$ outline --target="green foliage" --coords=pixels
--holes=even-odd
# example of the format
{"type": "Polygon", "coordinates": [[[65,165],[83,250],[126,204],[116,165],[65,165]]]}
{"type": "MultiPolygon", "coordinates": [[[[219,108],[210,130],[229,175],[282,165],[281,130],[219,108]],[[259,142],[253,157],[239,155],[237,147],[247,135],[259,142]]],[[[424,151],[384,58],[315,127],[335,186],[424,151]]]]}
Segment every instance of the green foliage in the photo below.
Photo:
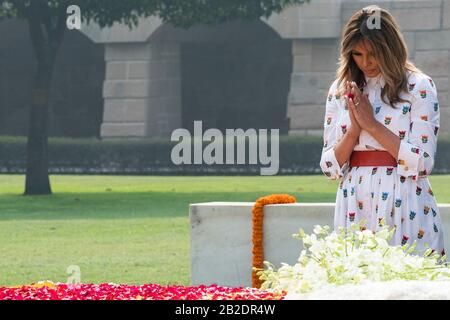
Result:
{"type": "MultiPolygon", "coordinates": [[[[146,17],[153,15],[158,15],[166,22],[170,22],[175,26],[187,28],[196,24],[211,24],[220,23],[236,19],[248,20],[257,19],[261,17],[268,17],[273,13],[278,13],[288,6],[301,4],[310,0],[183,0],[49,0],[33,0],[33,2],[40,1],[45,8],[46,14],[53,17],[57,16],[70,5],[78,5],[82,12],[82,18],[86,21],[94,21],[103,27],[110,26],[115,22],[125,23],[131,27],[137,25],[139,16],[146,17]]],[[[13,17],[26,18],[29,13],[31,0],[0,0],[0,17],[13,17]]]]}
{"type": "MultiPolygon", "coordinates": [[[[99,140],[94,138],[88,139],[49,138],[50,173],[125,174],[190,175],[194,174],[213,175],[231,175],[235,174],[260,175],[260,165],[174,165],[171,160],[172,149],[176,142],[172,142],[167,139],[115,139],[99,140]]],[[[307,174],[321,174],[319,164],[322,147],[322,137],[310,137],[280,136],[280,167],[279,174],[284,175],[307,174]]],[[[13,173],[24,173],[26,165],[26,139],[19,137],[0,137],[0,172],[13,173]]],[[[450,137],[439,137],[438,150],[433,173],[450,173],[450,137]]]]}

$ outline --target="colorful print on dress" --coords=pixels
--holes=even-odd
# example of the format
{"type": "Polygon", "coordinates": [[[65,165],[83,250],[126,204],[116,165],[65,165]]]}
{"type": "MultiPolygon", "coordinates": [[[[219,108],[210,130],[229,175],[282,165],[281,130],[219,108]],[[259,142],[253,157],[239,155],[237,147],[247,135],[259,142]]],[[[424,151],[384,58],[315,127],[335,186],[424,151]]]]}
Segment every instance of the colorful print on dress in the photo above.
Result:
{"type": "Polygon", "coordinates": [[[413,84],[409,84],[408,89],[409,87],[409,91],[415,90],[414,89],[414,88],[416,84],[414,82],[413,84]]]}
{"type": "Polygon", "coordinates": [[[423,189],[417,186],[416,189],[416,195],[419,196],[420,196],[422,190],[423,189]]]}
{"type": "Polygon", "coordinates": [[[378,114],[380,111],[381,110],[381,106],[379,106],[375,108],[375,114],[378,114]]]}
{"type": "Polygon", "coordinates": [[[385,125],[389,125],[391,123],[392,117],[386,116],[385,115],[384,121],[385,125]]]}
{"type": "Polygon", "coordinates": [[[386,169],[386,173],[388,176],[392,175],[393,171],[394,168],[388,168],[386,169]]]}
{"type": "Polygon", "coordinates": [[[421,135],[422,144],[423,143],[427,143],[428,141],[428,135],[421,135]]]}
{"type": "Polygon", "coordinates": [[[425,99],[427,96],[427,91],[425,90],[420,90],[419,92],[422,99],[425,99]]]}
{"type": "Polygon", "coordinates": [[[419,229],[418,236],[417,234],[418,239],[422,239],[425,233],[426,232],[422,229],[419,229]]]}
{"type": "Polygon", "coordinates": [[[402,107],[402,111],[403,115],[405,115],[410,111],[410,107],[409,105],[405,105],[402,107]]]}
{"type": "Polygon", "coordinates": [[[415,220],[414,219],[416,215],[417,214],[413,211],[410,211],[409,219],[411,220],[415,220]]]}
{"type": "Polygon", "coordinates": [[[349,212],[348,214],[350,222],[354,222],[356,213],[354,212],[349,212]]]}
{"type": "Polygon", "coordinates": [[[437,212],[432,208],[431,207],[433,217],[436,217],[437,216],[437,212]]]}
{"type": "Polygon", "coordinates": [[[423,209],[424,215],[428,215],[429,211],[430,211],[430,207],[426,206],[424,206],[424,211],[423,209]]]}
{"type": "Polygon", "coordinates": [[[402,240],[402,245],[405,245],[409,239],[409,237],[405,235],[403,235],[402,240]]]}
{"type": "Polygon", "coordinates": [[[395,202],[395,207],[399,208],[401,206],[402,200],[400,199],[396,199],[395,202]]]}
{"type": "Polygon", "coordinates": [[[382,192],[382,200],[385,201],[386,201],[389,194],[388,192],[382,192]]]}
{"type": "Polygon", "coordinates": [[[402,130],[401,131],[397,131],[399,132],[399,136],[400,140],[403,140],[405,137],[406,131],[402,130]]]}

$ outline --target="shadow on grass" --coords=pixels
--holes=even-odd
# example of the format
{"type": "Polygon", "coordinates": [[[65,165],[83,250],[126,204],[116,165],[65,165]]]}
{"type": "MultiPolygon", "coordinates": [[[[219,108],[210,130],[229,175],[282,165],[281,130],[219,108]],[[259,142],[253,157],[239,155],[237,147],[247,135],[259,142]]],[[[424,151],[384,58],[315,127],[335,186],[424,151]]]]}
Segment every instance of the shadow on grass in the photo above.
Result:
{"type": "MultiPolygon", "coordinates": [[[[188,217],[189,211],[189,204],[195,203],[219,201],[238,202],[253,202],[260,197],[270,194],[262,192],[195,192],[189,193],[181,192],[103,192],[101,193],[58,193],[48,196],[0,195],[0,220],[54,220],[77,219],[123,219],[157,217],[161,218],[188,217]]],[[[335,202],[335,192],[306,193],[305,194],[294,192],[290,194],[296,197],[298,202],[335,202]]]]}

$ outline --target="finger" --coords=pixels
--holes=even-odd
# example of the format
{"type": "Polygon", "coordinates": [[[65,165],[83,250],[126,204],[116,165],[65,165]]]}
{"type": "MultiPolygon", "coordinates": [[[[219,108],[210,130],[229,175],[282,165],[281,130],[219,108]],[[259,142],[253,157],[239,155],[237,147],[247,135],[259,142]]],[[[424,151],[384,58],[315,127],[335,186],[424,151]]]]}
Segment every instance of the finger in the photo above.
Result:
{"type": "Polygon", "coordinates": [[[354,94],[355,98],[361,99],[362,94],[360,90],[354,81],[353,83],[352,81],[352,93],[354,94]]]}
{"type": "Polygon", "coordinates": [[[354,106],[353,108],[349,108],[349,112],[350,120],[353,126],[354,125],[359,126],[359,122],[358,122],[356,114],[355,116],[354,106]]]}
{"type": "Polygon", "coordinates": [[[351,90],[351,86],[349,81],[346,81],[345,88],[345,94],[348,94],[351,90]]]}
{"type": "Polygon", "coordinates": [[[354,123],[356,121],[356,117],[355,116],[352,108],[349,108],[349,115],[352,123],[354,123]]]}
{"type": "Polygon", "coordinates": [[[349,109],[354,113],[355,119],[357,116],[358,112],[356,106],[354,104],[353,98],[352,100],[351,98],[347,100],[349,101],[348,105],[349,103],[349,109]]]}
{"type": "Polygon", "coordinates": [[[367,93],[368,94],[363,94],[362,96],[366,102],[369,102],[369,94],[367,93]]]}
{"type": "Polygon", "coordinates": [[[361,92],[359,88],[356,83],[357,82],[352,82],[351,84],[353,88],[354,88],[356,93],[361,94],[361,92]]]}

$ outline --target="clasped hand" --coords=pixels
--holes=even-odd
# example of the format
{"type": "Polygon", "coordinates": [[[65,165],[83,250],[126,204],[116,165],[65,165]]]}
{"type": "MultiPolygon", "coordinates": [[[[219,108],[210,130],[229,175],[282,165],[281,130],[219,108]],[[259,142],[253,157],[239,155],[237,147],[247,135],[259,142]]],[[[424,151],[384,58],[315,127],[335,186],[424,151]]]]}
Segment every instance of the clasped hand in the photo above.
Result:
{"type": "Polygon", "coordinates": [[[354,137],[359,137],[361,130],[365,130],[370,132],[376,127],[377,121],[374,116],[373,112],[373,108],[367,96],[360,91],[355,82],[351,82],[347,81],[345,85],[345,92],[344,99],[345,99],[349,109],[349,113],[351,122],[351,126],[348,133],[356,136],[354,137]]]}

